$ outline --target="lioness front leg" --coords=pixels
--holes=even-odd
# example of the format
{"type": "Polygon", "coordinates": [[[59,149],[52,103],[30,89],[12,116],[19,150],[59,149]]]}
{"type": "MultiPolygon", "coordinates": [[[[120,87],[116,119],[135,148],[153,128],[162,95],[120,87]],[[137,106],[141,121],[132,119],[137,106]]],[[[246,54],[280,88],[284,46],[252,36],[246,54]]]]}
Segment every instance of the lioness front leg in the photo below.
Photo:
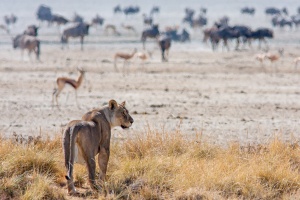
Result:
{"type": "Polygon", "coordinates": [[[100,150],[98,157],[98,162],[100,170],[99,175],[99,179],[104,182],[106,178],[106,174],[107,168],[109,157],[110,152],[109,147],[101,147],[100,150]]]}

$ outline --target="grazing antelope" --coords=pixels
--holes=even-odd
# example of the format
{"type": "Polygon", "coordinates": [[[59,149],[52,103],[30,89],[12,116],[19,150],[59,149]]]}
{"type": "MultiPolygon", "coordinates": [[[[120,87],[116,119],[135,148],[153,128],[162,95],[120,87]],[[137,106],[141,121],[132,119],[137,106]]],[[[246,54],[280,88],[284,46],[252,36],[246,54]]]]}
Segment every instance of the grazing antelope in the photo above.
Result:
{"type": "Polygon", "coordinates": [[[78,107],[79,107],[77,99],[77,90],[80,86],[82,83],[84,77],[85,71],[83,69],[79,68],[77,68],[78,72],[79,72],[79,76],[78,76],[77,80],[66,77],[61,77],[57,78],[56,84],[57,82],[57,88],[55,88],[53,94],[52,99],[52,103],[54,106],[54,97],[55,95],[56,103],[57,107],[59,107],[58,100],[57,100],[59,95],[65,86],[67,84],[74,88],[75,90],[76,103],[78,107]]]}
{"type": "Polygon", "coordinates": [[[295,67],[296,70],[297,68],[297,67],[300,62],[300,57],[296,57],[298,58],[294,59],[295,67]]]}
{"type": "Polygon", "coordinates": [[[279,60],[280,56],[276,54],[271,53],[267,53],[266,56],[266,58],[270,60],[271,62],[272,63],[273,63],[279,60]]]}
{"type": "Polygon", "coordinates": [[[257,60],[262,64],[265,59],[266,59],[266,54],[256,54],[255,59],[257,60]]]}
{"type": "Polygon", "coordinates": [[[129,31],[131,31],[135,33],[136,35],[137,33],[134,27],[130,25],[124,25],[122,22],[121,26],[125,29],[129,31]]]}
{"type": "Polygon", "coordinates": [[[121,34],[117,31],[116,26],[111,24],[107,24],[105,27],[104,32],[105,30],[105,32],[107,36],[110,30],[111,30],[111,32],[115,35],[120,36],[121,34]]]}
{"type": "Polygon", "coordinates": [[[116,63],[118,58],[120,58],[124,60],[123,67],[123,73],[125,73],[125,64],[126,64],[130,63],[128,61],[136,54],[137,50],[136,47],[133,52],[131,54],[129,53],[125,53],[117,52],[114,57],[114,66],[116,71],[118,71],[116,63]]]}

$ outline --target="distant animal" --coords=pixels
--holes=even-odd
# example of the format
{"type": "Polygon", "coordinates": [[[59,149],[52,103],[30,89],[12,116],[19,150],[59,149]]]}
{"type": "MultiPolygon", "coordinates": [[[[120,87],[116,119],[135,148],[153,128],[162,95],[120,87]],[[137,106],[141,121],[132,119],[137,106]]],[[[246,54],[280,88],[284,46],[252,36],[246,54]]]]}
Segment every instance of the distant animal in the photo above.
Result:
{"type": "Polygon", "coordinates": [[[291,15],[291,19],[294,24],[296,28],[298,28],[300,24],[300,14],[292,16],[291,15]]]}
{"type": "Polygon", "coordinates": [[[130,25],[126,25],[122,23],[121,26],[128,31],[130,31],[134,33],[137,33],[134,27],[130,25]]]}
{"type": "Polygon", "coordinates": [[[88,174],[88,179],[92,189],[98,190],[100,188],[96,185],[95,178],[96,161],[95,157],[98,153],[98,165],[100,169],[99,174],[99,178],[102,184],[106,181],[106,174],[110,153],[110,149],[111,129],[118,126],[124,129],[130,128],[134,121],[125,106],[125,102],[119,104],[114,100],[110,100],[106,106],[87,112],[82,118],[82,120],[73,120],[67,124],[63,134],[63,148],[65,165],[67,172],[66,178],[67,180],[67,186],[69,195],[73,195],[77,194],[73,180],[73,175],[74,161],[82,164],[86,163],[88,174]]]}
{"type": "Polygon", "coordinates": [[[150,16],[145,15],[147,14],[143,14],[143,19],[144,25],[150,25],[150,27],[153,23],[153,18],[150,16]]]}
{"type": "Polygon", "coordinates": [[[255,13],[255,8],[251,7],[245,7],[241,9],[241,13],[244,14],[254,15],[255,13]]]}
{"type": "Polygon", "coordinates": [[[160,8],[157,6],[153,6],[150,12],[150,16],[153,16],[153,14],[158,13],[160,12],[160,8]]]}
{"type": "Polygon", "coordinates": [[[19,35],[18,35],[14,38],[13,39],[13,49],[20,48],[23,56],[23,53],[24,49],[27,49],[30,56],[31,52],[35,52],[36,55],[36,59],[39,60],[40,52],[40,40],[39,40],[34,36],[22,34],[19,35]]]}
{"type": "Polygon", "coordinates": [[[72,27],[68,28],[64,30],[62,35],[61,38],[61,43],[64,44],[68,43],[69,36],[70,37],[80,37],[81,46],[81,50],[83,50],[83,45],[84,37],[89,34],[89,29],[90,25],[86,23],[78,23],[78,24],[72,27]]]}
{"type": "Polygon", "coordinates": [[[211,33],[218,30],[219,29],[215,26],[210,27],[212,28],[207,28],[203,30],[203,41],[205,44],[210,37],[211,33]]]}
{"type": "Polygon", "coordinates": [[[237,34],[237,39],[236,50],[240,49],[239,48],[240,40],[241,38],[244,44],[245,44],[247,41],[249,45],[251,48],[251,41],[252,31],[250,27],[242,25],[237,25],[232,27],[232,30],[236,31],[238,35],[237,34]]]}
{"type": "Polygon", "coordinates": [[[146,29],[142,32],[142,36],[141,39],[143,43],[143,47],[145,50],[145,43],[147,38],[156,38],[158,37],[160,33],[158,27],[158,25],[152,25],[152,27],[148,29],[146,29]]]}
{"type": "Polygon", "coordinates": [[[7,31],[5,32],[9,34],[10,33],[9,29],[6,25],[0,24],[0,29],[1,29],[5,31],[7,31]]]}
{"type": "Polygon", "coordinates": [[[56,102],[57,107],[59,107],[58,101],[58,97],[59,95],[66,85],[69,85],[74,88],[75,92],[76,103],[79,108],[79,106],[77,98],[77,90],[81,85],[84,78],[85,72],[82,68],[77,68],[78,72],[79,72],[79,76],[78,76],[77,80],[67,77],[61,77],[57,78],[56,82],[57,84],[57,88],[54,89],[52,97],[52,105],[54,105],[54,97],[56,102]]]}
{"type": "Polygon", "coordinates": [[[41,22],[45,21],[50,22],[52,18],[52,13],[51,8],[45,5],[40,5],[38,8],[36,15],[37,15],[38,20],[42,21],[41,22]]]}
{"type": "Polygon", "coordinates": [[[178,28],[176,27],[174,28],[170,28],[163,34],[166,34],[169,38],[170,36],[171,40],[181,42],[185,42],[190,41],[190,35],[185,28],[183,29],[181,33],[178,33],[178,28]]]}
{"type": "Polygon", "coordinates": [[[265,46],[269,46],[267,44],[266,38],[272,38],[274,37],[273,30],[272,30],[268,28],[259,28],[254,31],[252,31],[251,36],[252,39],[258,39],[259,41],[259,50],[261,47],[261,43],[262,41],[267,45],[265,46]]]}
{"type": "Polygon", "coordinates": [[[114,10],[113,8],[114,13],[119,13],[120,12],[121,14],[122,10],[120,5],[118,5],[114,7],[114,10]]]}
{"type": "Polygon", "coordinates": [[[137,51],[137,49],[135,48],[132,53],[128,53],[120,52],[115,53],[114,58],[114,67],[116,71],[118,71],[117,64],[117,59],[122,59],[124,60],[123,67],[123,73],[125,73],[125,65],[129,65],[129,61],[132,57],[133,58],[137,51]]]}
{"type": "Polygon", "coordinates": [[[111,24],[107,24],[105,27],[104,31],[106,34],[107,36],[109,32],[111,32],[115,35],[120,36],[121,35],[117,30],[116,26],[111,24]]]}
{"type": "Polygon", "coordinates": [[[62,16],[61,15],[53,14],[50,22],[52,23],[56,23],[58,26],[67,24],[69,21],[69,20],[62,16]]]}
{"type": "Polygon", "coordinates": [[[171,38],[166,35],[162,35],[158,38],[158,42],[161,50],[162,60],[163,62],[167,62],[169,57],[169,50],[171,46],[171,38]]]}
{"type": "Polygon", "coordinates": [[[280,56],[276,54],[272,53],[267,53],[266,56],[266,58],[270,60],[271,62],[272,63],[273,63],[279,60],[280,56]]]}
{"type": "Polygon", "coordinates": [[[149,59],[150,58],[152,58],[152,52],[148,51],[144,52],[146,51],[141,51],[143,52],[138,52],[136,53],[136,57],[143,61],[145,61],[149,59]]]}
{"type": "Polygon", "coordinates": [[[16,23],[18,18],[13,14],[12,13],[9,17],[9,15],[5,15],[4,18],[5,23],[8,27],[9,26],[16,23]]]}
{"type": "Polygon", "coordinates": [[[29,25],[25,31],[24,32],[25,35],[37,36],[38,34],[38,29],[40,28],[35,25],[29,25]]]}
{"type": "Polygon", "coordinates": [[[257,59],[262,65],[263,62],[266,58],[266,54],[262,53],[263,54],[256,54],[255,57],[256,61],[257,59]]]}
{"type": "Polygon", "coordinates": [[[223,46],[227,48],[228,52],[229,51],[228,40],[231,39],[238,39],[240,36],[239,31],[236,30],[231,27],[223,27],[216,30],[217,31],[212,31],[210,35],[210,40],[212,45],[212,49],[215,50],[216,50],[217,47],[220,40],[223,40],[223,46]]]}
{"type": "Polygon", "coordinates": [[[288,10],[285,8],[284,8],[281,10],[277,8],[273,7],[269,7],[271,8],[266,8],[265,11],[266,15],[281,15],[281,13],[285,13],[283,14],[288,15],[288,10]]]}
{"type": "Polygon", "coordinates": [[[200,10],[200,14],[203,15],[207,13],[207,8],[201,7],[200,10]]]}
{"type": "Polygon", "coordinates": [[[102,26],[104,22],[104,18],[100,16],[97,14],[96,17],[95,16],[92,20],[92,24],[97,25],[98,25],[102,26]]]}
{"type": "Polygon", "coordinates": [[[83,23],[84,22],[84,18],[75,12],[73,17],[71,21],[77,23],[83,23]]]}
{"type": "Polygon", "coordinates": [[[129,7],[125,7],[123,10],[123,11],[126,16],[131,14],[135,14],[139,13],[140,9],[139,6],[127,6],[129,7]]]}
{"type": "Polygon", "coordinates": [[[298,57],[294,59],[295,67],[296,70],[298,66],[298,65],[300,62],[300,57],[298,57]]]}

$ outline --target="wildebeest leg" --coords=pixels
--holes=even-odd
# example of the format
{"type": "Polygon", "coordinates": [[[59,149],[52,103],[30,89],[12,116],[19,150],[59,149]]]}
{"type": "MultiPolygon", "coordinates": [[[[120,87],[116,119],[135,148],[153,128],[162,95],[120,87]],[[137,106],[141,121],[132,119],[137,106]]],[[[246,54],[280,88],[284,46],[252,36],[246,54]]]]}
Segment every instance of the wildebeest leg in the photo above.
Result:
{"type": "Polygon", "coordinates": [[[259,49],[261,49],[261,39],[259,39],[259,49]]]}
{"type": "Polygon", "coordinates": [[[80,36],[81,48],[82,51],[83,49],[83,42],[84,36],[80,36]]]}
{"type": "Polygon", "coordinates": [[[261,39],[264,41],[266,48],[267,49],[269,49],[268,44],[265,38],[261,39]]]}
{"type": "Polygon", "coordinates": [[[227,39],[223,39],[224,45],[225,48],[226,46],[228,52],[229,51],[230,51],[228,44],[228,43],[227,39]]]}
{"type": "Polygon", "coordinates": [[[240,42],[239,38],[237,38],[237,41],[235,50],[238,50],[240,42]]]}

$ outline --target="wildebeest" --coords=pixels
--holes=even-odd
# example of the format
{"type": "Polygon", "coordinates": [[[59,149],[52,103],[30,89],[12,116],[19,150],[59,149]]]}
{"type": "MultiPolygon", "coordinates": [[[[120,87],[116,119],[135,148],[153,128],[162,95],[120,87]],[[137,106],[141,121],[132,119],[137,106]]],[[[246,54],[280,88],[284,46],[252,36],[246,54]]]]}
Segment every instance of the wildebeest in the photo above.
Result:
{"type": "Polygon", "coordinates": [[[161,35],[160,37],[159,35],[158,42],[161,50],[162,56],[162,61],[164,62],[168,61],[169,54],[169,50],[171,46],[171,38],[166,35],[161,35]]]}
{"type": "Polygon", "coordinates": [[[228,27],[222,27],[216,30],[211,32],[210,36],[210,40],[212,45],[213,50],[215,50],[216,49],[218,44],[220,40],[223,40],[223,44],[227,49],[229,52],[228,39],[232,39],[234,38],[238,39],[239,37],[240,36],[238,31],[233,29],[233,28],[226,26],[228,27]]]}
{"type": "Polygon", "coordinates": [[[72,22],[79,23],[83,23],[84,21],[83,17],[78,14],[75,12],[73,18],[72,17],[72,22]]]}
{"type": "Polygon", "coordinates": [[[176,28],[172,29],[170,29],[165,32],[164,34],[168,36],[171,40],[176,41],[183,42],[190,41],[190,34],[185,30],[187,29],[183,29],[181,33],[178,33],[178,29],[176,28]]]}
{"type": "Polygon", "coordinates": [[[38,29],[40,28],[35,25],[29,25],[25,31],[24,32],[25,35],[36,36],[38,35],[38,29]]]}
{"type": "Polygon", "coordinates": [[[22,50],[22,56],[23,54],[24,49],[27,49],[30,55],[32,51],[34,51],[36,55],[37,60],[39,60],[40,52],[40,41],[34,36],[27,35],[23,34],[19,34],[21,35],[17,35],[14,39],[13,37],[13,47],[14,49],[19,48],[22,50]]]}
{"type": "Polygon", "coordinates": [[[123,11],[126,16],[130,14],[135,14],[139,13],[140,9],[139,6],[129,6],[125,8],[124,7],[123,11]]]}
{"type": "Polygon", "coordinates": [[[57,14],[53,14],[51,19],[51,23],[55,23],[59,26],[60,25],[64,25],[68,23],[69,21],[69,20],[62,16],[57,14]]]}
{"type": "Polygon", "coordinates": [[[259,41],[259,48],[261,48],[261,40],[262,42],[263,40],[268,48],[266,38],[272,38],[274,37],[273,30],[272,30],[268,28],[259,28],[254,31],[252,31],[251,36],[252,39],[258,39],[259,41]]]}
{"type": "Polygon", "coordinates": [[[236,51],[239,47],[240,41],[241,38],[244,44],[245,44],[247,41],[250,47],[251,43],[251,41],[252,31],[250,27],[242,25],[237,25],[232,27],[232,30],[236,31],[238,35],[237,34],[237,38],[236,51]]]}
{"type": "Polygon", "coordinates": [[[288,15],[288,12],[287,8],[283,8],[281,11],[280,9],[273,7],[269,7],[271,8],[266,8],[265,11],[266,14],[269,15],[281,15],[279,14],[284,13],[286,15],[288,15]]]}
{"type": "Polygon", "coordinates": [[[284,26],[290,26],[288,27],[292,28],[293,24],[294,23],[292,19],[290,20],[283,17],[279,15],[277,15],[273,17],[271,21],[273,26],[274,27],[278,26],[282,28],[286,27],[284,26]]]}
{"type": "Polygon", "coordinates": [[[150,16],[145,15],[147,14],[143,14],[143,19],[144,25],[150,25],[151,26],[153,22],[153,18],[150,16]]]}
{"type": "Polygon", "coordinates": [[[104,20],[105,19],[97,14],[92,20],[92,24],[97,25],[101,25],[99,26],[103,25],[104,21],[104,20]]]}
{"type": "Polygon", "coordinates": [[[156,13],[159,13],[160,12],[160,8],[157,6],[153,6],[150,12],[150,16],[151,16],[156,13]]]}
{"type": "Polygon", "coordinates": [[[241,9],[241,13],[243,14],[247,14],[254,15],[255,13],[255,8],[251,7],[245,7],[241,9]]]}
{"type": "Polygon", "coordinates": [[[293,16],[291,16],[292,21],[296,27],[297,29],[300,24],[300,14],[297,15],[293,16]]]}
{"type": "Polygon", "coordinates": [[[4,20],[7,26],[10,26],[11,24],[15,24],[17,20],[17,17],[13,14],[9,15],[11,16],[7,15],[4,16],[4,20]]]}
{"type": "Polygon", "coordinates": [[[38,9],[36,14],[37,14],[38,21],[39,20],[43,22],[44,21],[50,22],[52,18],[52,13],[51,8],[45,5],[40,5],[38,9]]]}
{"type": "Polygon", "coordinates": [[[83,44],[84,36],[87,35],[88,35],[88,33],[90,25],[86,23],[79,23],[74,26],[66,29],[64,30],[62,35],[61,38],[61,44],[68,43],[69,36],[70,37],[80,37],[81,46],[81,50],[83,50],[83,44]]]}
{"type": "Polygon", "coordinates": [[[120,5],[118,5],[114,7],[114,10],[113,8],[114,13],[119,13],[120,12],[121,14],[122,10],[120,5]]]}
{"type": "Polygon", "coordinates": [[[151,28],[147,29],[142,32],[142,36],[141,39],[143,43],[143,47],[145,50],[145,43],[147,38],[157,38],[158,35],[159,37],[160,31],[159,33],[158,25],[153,25],[151,28]]]}

